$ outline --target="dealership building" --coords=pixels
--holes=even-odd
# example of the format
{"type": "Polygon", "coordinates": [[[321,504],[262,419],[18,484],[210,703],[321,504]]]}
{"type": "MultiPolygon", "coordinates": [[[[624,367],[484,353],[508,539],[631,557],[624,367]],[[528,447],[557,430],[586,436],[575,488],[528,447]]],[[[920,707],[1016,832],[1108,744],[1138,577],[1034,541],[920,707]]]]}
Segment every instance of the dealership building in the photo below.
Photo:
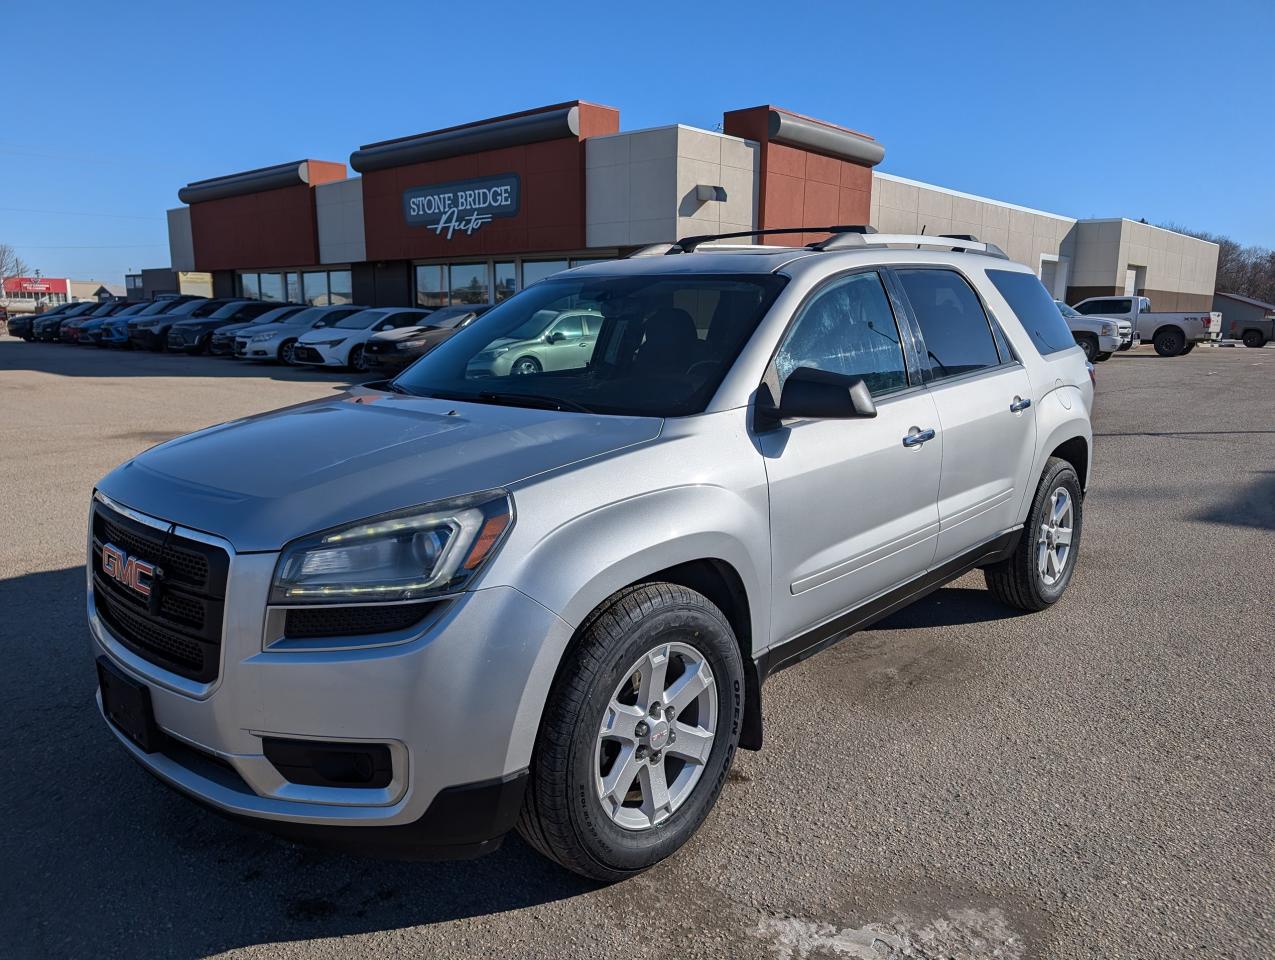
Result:
{"type": "MultiPolygon", "coordinates": [[[[768,105],[725,112],[720,131],[673,125],[623,132],[618,109],[575,101],[361,146],[345,161],[305,159],[189,183],[177,193],[182,205],[167,212],[172,271],[209,273],[213,294],[298,302],[436,306],[501,300],[530,283],[576,264],[626,255],[642,246],[700,234],[831,224],[868,224],[883,232],[970,235],[1001,246],[1011,258],[1032,266],[1056,297],[1072,303],[1089,296],[1137,293],[1151,297],[1156,310],[1208,310],[1212,306],[1218,250],[1212,243],[1128,219],[1077,219],[896,177],[876,170],[886,154],[883,144],[866,134],[768,105]]],[[[815,233],[765,238],[786,245],[819,239],[815,233]]]]}

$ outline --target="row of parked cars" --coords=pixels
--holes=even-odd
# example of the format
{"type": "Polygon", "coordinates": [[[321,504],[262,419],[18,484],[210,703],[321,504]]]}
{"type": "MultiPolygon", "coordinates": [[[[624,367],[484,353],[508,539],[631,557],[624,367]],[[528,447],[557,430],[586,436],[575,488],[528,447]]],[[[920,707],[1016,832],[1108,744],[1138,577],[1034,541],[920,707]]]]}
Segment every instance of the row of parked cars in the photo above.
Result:
{"type": "Polygon", "coordinates": [[[28,340],[225,356],[286,364],[348,368],[363,373],[375,367],[396,368],[406,366],[482,314],[490,305],[459,305],[433,309],[414,307],[368,307],[352,304],[330,305],[281,304],[240,298],[208,298],[185,295],[135,304],[124,301],[67,303],[41,314],[10,320],[9,334],[28,340]]]}

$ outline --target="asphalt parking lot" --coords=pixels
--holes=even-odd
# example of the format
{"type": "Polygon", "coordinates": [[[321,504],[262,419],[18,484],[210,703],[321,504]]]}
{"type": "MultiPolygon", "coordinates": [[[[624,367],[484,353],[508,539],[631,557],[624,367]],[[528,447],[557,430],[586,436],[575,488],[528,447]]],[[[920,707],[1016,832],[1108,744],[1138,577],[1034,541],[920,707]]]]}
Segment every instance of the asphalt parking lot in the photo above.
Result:
{"type": "Polygon", "coordinates": [[[13,957],[656,957],[1259,957],[1275,955],[1275,780],[1275,350],[1205,348],[1168,360],[1146,348],[1099,365],[1094,475],[1086,506],[1082,560],[1067,597],[1044,615],[1019,615],[997,605],[971,575],[766,685],[766,749],[741,755],[714,815],[682,854],[635,880],[599,888],[542,862],[515,837],[490,858],[459,864],[392,864],[315,852],[232,826],[164,789],[127,758],[96,715],[83,609],[85,524],[89,493],[97,477],[146,446],[212,423],[329,394],[349,381],[341,375],[242,365],[228,360],[120,353],[0,338],[0,652],[0,701],[6,721],[0,807],[0,944],[13,957]]]}

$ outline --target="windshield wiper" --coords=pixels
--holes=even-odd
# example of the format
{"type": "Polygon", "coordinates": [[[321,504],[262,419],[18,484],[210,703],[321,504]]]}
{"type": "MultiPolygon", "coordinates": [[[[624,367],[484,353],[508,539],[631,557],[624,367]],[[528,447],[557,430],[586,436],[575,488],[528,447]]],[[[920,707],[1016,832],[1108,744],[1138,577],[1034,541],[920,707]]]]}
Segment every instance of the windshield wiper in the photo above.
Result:
{"type": "Polygon", "coordinates": [[[593,413],[591,409],[575,401],[543,395],[483,391],[478,394],[478,398],[489,402],[569,411],[588,413],[593,413]]]}

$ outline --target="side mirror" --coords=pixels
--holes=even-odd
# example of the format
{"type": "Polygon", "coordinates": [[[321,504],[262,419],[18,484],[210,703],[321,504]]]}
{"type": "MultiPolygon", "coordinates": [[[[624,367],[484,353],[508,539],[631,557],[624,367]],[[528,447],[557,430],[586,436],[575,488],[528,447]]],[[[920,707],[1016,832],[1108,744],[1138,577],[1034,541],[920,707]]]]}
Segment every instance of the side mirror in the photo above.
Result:
{"type": "Polygon", "coordinates": [[[877,412],[869,391],[862,379],[805,367],[793,371],[785,381],[776,415],[780,420],[796,418],[813,419],[834,419],[875,418],[877,412]]]}
{"type": "Polygon", "coordinates": [[[550,332],[546,337],[546,341],[551,344],[555,344],[560,342],[565,339],[565,335],[559,331],[550,332]]]}

